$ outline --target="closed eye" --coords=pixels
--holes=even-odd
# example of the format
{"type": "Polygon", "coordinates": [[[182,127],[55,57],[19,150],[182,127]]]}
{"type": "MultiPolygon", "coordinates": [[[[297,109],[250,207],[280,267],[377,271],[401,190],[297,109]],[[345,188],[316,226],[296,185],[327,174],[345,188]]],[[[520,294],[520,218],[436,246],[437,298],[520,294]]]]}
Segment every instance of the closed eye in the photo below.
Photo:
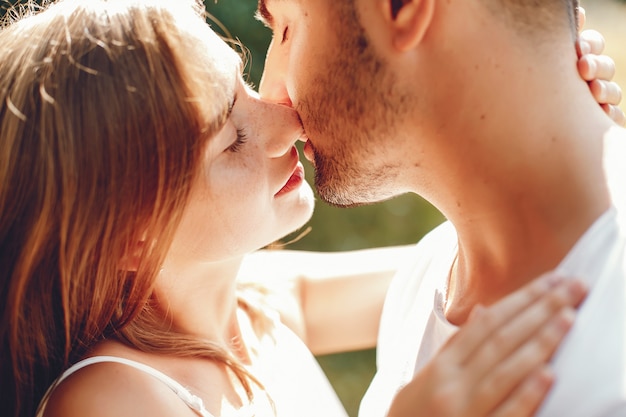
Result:
{"type": "Polygon", "coordinates": [[[288,32],[289,28],[290,27],[286,26],[283,32],[281,43],[281,45],[285,43],[288,39],[289,31],[288,32]]]}
{"type": "Polygon", "coordinates": [[[246,132],[242,129],[237,129],[237,137],[235,141],[227,148],[227,151],[232,152],[239,152],[244,144],[246,143],[248,138],[247,137],[246,132]]]}

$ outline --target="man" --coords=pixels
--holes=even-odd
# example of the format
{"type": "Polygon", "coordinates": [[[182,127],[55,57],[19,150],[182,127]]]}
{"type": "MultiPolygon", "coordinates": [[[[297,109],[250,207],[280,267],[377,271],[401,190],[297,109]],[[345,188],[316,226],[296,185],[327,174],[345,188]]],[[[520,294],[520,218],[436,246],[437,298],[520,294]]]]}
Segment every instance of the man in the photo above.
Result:
{"type": "Polygon", "coordinates": [[[360,416],[384,416],[393,397],[465,321],[474,306],[492,304],[551,268],[584,278],[591,291],[578,316],[575,327],[553,361],[557,381],[539,416],[626,416],[626,193],[625,186],[626,134],[600,110],[576,70],[575,39],[575,4],[561,0],[545,0],[540,3],[520,0],[266,0],[259,7],[274,32],[260,93],[267,98],[296,107],[309,137],[304,154],[316,165],[316,186],[321,197],[332,204],[347,206],[376,202],[412,191],[432,202],[450,220],[425,238],[415,249],[413,264],[398,275],[390,288],[382,318],[378,349],[378,372],[361,406],[360,416]]]}

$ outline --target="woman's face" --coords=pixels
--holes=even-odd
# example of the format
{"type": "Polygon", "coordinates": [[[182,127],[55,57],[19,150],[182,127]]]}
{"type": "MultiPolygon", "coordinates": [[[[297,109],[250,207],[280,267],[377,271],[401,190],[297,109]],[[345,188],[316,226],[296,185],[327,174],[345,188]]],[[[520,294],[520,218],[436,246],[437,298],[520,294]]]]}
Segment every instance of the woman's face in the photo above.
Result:
{"type": "MultiPolygon", "coordinates": [[[[305,180],[295,143],[304,133],[296,112],[287,107],[261,101],[256,93],[246,86],[240,75],[240,64],[238,59],[236,65],[225,65],[218,70],[226,72],[218,78],[225,81],[224,90],[232,92],[229,97],[231,109],[227,122],[218,134],[209,140],[203,154],[201,170],[195,180],[188,205],[170,251],[178,257],[195,260],[213,262],[237,257],[269,244],[302,226],[311,216],[314,204],[313,192],[305,180]]],[[[202,43],[206,44],[217,41],[204,37],[202,43]]],[[[229,48],[222,54],[235,54],[229,48]]],[[[207,49],[217,52],[216,44],[207,49]]],[[[220,59],[220,54],[216,52],[213,59],[220,59]]]]}

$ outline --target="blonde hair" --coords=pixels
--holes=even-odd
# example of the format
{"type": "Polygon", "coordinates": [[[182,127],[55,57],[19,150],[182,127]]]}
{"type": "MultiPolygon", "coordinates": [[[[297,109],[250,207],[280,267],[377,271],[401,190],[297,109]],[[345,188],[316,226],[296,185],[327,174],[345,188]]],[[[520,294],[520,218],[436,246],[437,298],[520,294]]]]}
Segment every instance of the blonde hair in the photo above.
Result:
{"type": "Polygon", "coordinates": [[[182,215],[205,143],[222,127],[227,116],[230,94],[209,67],[188,64],[181,56],[193,27],[204,25],[203,6],[197,2],[164,2],[156,0],[66,0],[28,18],[16,19],[0,31],[0,302],[1,407],[9,416],[31,415],[47,387],[66,368],[87,353],[95,343],[113,336],[140,350],[210,358],[222,362],[237,375],[251,398],[250,383],[254,380],[224,347],[163,330],[163,318],[153,305],[151,295],[154,282],[182,215]],[[138,251],[139,265],[135,272],[124,271],[123,260],[138,251]],[[212,100],[201,108],[194,93],[200,91],[212,100]],[[182,25],[183,17],[196,23],[182,25]]]}

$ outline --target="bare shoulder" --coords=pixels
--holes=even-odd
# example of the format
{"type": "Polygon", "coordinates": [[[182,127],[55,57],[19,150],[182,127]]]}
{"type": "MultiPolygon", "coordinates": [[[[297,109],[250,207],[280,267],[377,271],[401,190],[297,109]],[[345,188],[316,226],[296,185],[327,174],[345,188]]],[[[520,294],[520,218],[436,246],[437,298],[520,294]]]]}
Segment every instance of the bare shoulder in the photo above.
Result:
{"type": "Polygon", "coordinates": [[[86,367],[71,375],[55,389],[45,410],[44,417],[65,417],[84,416],[88,415],[92,417],[134,417],[139,415],[162,416],[197,416],[176,394],[163,383],[149,374],[125,365],[116,363],[98,363],[86,367]]]}

